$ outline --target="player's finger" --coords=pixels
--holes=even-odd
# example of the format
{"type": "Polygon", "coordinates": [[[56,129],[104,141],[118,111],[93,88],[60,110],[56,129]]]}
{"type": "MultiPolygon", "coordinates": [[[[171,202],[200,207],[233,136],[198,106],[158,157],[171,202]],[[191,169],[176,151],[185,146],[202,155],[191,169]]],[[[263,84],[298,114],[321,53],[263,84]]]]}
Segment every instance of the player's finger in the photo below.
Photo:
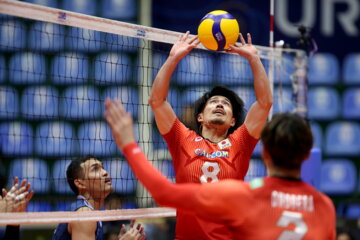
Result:
{"type": "Polygon", "coordinates": [[[26,200],[27,200],[28,203],[32,198],[34,194],[34,191],[31,191],[27,196],[26,200]]]}
{"type": "Polygon", "coordinates": [[[27,180],[28,179],[23,179],[20,185],[20,188],[26,186],[27,180]]]}
{"type": "Polygon", "coordinates": [[[191,37],[188,42],[190,44],[191,44],[196,40],[198,39],[198,36],[196,35],[192,37],[191,37]]]}
{"type": "Polygon", "coordinates": [[[15,177],[14,177],[13,181],[13,185],[16,185],[17,184],[19,180],[17,176],[15,177]]]}
{"type": "Polygon", "coordinates": [[[144,226],[141,225],[139,232],[142,234],[144,233],[144,228],[145,230],[144,226]]]}
{"type": "Polygon", "coordinates": [[[130,228],[133,228],[135,223],[135,222],[134,218],[133,220],[131,220],[130,224],[130,228]]]}
{"type": "Polygon", "coordinates": [[[247,40],[249,45],[252,45],[252,41],[251,34],[249,33],[247,33],[247,40]]]}
{"type": "Polygon", "coordinates": [[[194,47],[198,46],[200,44],[200,40],[198,39],[197,39],[193,42],[192,42],[191,46],[194,47]]]}
{"type": "Polygon", "coordinates": [[[146,238],[146,233],[142,233],[140,238],[138,239],[141,240],[145,240],[146,238]]]}
{"type": "Polygon", "coordinates": [[[244,39],[242,34],[240,32],[240,41],[242,44],[243,45],[247,44],[246,43],[244,39]]]}
{"type": "Polygon", "coordinates": [[[121,228],[118,235],[119,238],[123,236],[126,232],[126,228],[124,224],[122,224],[121,228]]]}

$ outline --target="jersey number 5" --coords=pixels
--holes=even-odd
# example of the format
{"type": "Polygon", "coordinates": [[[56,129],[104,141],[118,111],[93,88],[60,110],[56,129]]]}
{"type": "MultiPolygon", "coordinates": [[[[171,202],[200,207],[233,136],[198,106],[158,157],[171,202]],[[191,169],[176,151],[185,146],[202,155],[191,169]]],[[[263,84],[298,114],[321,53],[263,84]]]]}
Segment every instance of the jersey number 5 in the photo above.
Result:
{"type": "Polygon", "coordinates": [[[203,174],[200,178],[200,183],[218,182],[219,180],[217,176],[220,171],[220,168],[218,163],[216,162],[206,162],[202,165],[201,169],[203,174]]]}
{"type": "Polygon", "coordinates": [[[290,224],[294,224],[295,226],[294,230],[293,231],[289,230],[284,230],[278,238],[278,240],[287,240],[285,239],[299,240],[303,239],[308,230],[308,228],[305,222],[303,221],[302,214],[300,213],[288,211],[284,211],[279,219],[277,223],[277,226],[282,227],[286,227],[290,225],[290,224]]]}

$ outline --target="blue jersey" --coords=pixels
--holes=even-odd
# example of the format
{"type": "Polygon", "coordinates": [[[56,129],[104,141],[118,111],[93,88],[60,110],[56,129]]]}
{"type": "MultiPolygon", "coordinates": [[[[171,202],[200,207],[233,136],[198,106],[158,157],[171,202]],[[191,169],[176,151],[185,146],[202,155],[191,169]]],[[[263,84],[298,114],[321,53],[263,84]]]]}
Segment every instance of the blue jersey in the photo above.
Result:
{"type": "MultiPolygon", "coordinates": [[[[71,236],[68,232],[68,223],[62,223],[57,226],[57,227],[54,232],[52,240],[71,240],[71,236]]],[[[77,201],[72,204],[71,205],[71,210],[74,211],[82,207],[88,207],[92,209],[93,209],[91,205],[83,198],[82,197],[78,197],[77,201]]],[[[97,221],[97,227],[95,232],[96,240],[104,240],[103,236],[102,223],[100,220],[98,223],[97,221]]]]}

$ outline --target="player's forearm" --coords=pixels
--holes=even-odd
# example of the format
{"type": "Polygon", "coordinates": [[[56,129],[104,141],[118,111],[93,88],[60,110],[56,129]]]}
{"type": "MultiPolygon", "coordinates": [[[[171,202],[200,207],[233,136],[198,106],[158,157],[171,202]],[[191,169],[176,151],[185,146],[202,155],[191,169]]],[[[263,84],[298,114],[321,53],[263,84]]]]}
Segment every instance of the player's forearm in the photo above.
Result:
{"type": "Polygon", "coordinates": [[[178,208],[183,210],[187,210],[191,211],[194,206],[194,202],[191,198],[195,195],[200,184],[173,184],[166,178],[148,161],[146,157],[136,143],[132,143],[127,145],[123,148],[123,152],[125,156],[128,161],[130,166],[137,177],[140,181],[151,194],[157,203],[163,206],[178,208]]]}
{"type": "Polygon", "coordinates": [[[148,102],[153,109],[161,105],[166,99],[167,98],[170,85],[170,80],[173,73],[178,63],[178,60],[174,59],[173,57],[169,57],[165,62],[159,71],[153,83],[148,102]]]}
{"type": "Polygon", "coordinates": [[[269,80],[263,65],[258,55],[252,55],[248,60],[250,64],[253,73],[254,81],[254,88],[257,101],[262,108],[266,109],[270,109],[272,105],[273,101],[273,97],[272,94],[269,80]]]}

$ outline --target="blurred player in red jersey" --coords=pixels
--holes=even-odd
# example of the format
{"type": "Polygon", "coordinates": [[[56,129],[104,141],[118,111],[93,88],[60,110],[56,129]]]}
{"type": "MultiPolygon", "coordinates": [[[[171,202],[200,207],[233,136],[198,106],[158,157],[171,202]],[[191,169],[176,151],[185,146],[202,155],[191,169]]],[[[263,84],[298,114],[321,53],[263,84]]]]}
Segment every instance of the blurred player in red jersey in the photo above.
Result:
{"type": "MultiPolygon", "coordinates": [[[[240,33],[241,46],[231,46],[230,53],[236,53],[248,60],[253,73],[256,99],[249,110],[244,121],[245,110],[243,102],[236,93],[222,86],[215,87],[195,102],[196,131],[190,130],[178,119],[171,106],[166,100],[168,93],[171,77],[179,61],[184,57],[195,47],[200,43],[196,35],[189,39],[189,31],[185,34],[180,36],[178,41],[174,44],[167,59],[159,71],[154,81],[150,95],[149,102],[154,112],[156,123],[160,133],[166,141],[173,160],[177,183],[205,183],[216,182],[222,179],[233,178],[243,180],[248,169],[251,155],[257,143],[268,116],[269,111],[272,105],[272,96],[269,81],[259,56],[257,49],[253,46],[250,34],[247,35],[247,44],[240,33]]],[[[195,216],[179,210],[177,214],[176,225],[176,239],[229,239],[230,231],[226,226],[206,221],[195,216]]]]}
{"type": "Polygon", "coordinates": [[[319,192],[310,185],[300,179],[301,165],[309,156],[313,143],[313,137],[309,126],[301,117],[294,114],[286,113],[277,114],[265,127],[261,135],[261,139],[263,146],[263,159],[268,171],[268,177],[255,179],[248,183],[238,180],[227,179],[211,184],[180,183],[174,184],[169,181],[158,171],[152,166],[134,140],[133,123],[131,116],[126,112],[120,103],[108,99],[105,104],[106,108],[106,119],[111,128],[113,135],[118,146],[123,152],[135,174],[160,205],[174,207],[180,210],[200,217],[208,221],[223,224],[230,230],[231,235],[228,239],[248,239],[255,240],[264,239],[329,240],[334,240],[336,236],[335,223],[336,219],[334,206],[329,197],[319,192]]]}

